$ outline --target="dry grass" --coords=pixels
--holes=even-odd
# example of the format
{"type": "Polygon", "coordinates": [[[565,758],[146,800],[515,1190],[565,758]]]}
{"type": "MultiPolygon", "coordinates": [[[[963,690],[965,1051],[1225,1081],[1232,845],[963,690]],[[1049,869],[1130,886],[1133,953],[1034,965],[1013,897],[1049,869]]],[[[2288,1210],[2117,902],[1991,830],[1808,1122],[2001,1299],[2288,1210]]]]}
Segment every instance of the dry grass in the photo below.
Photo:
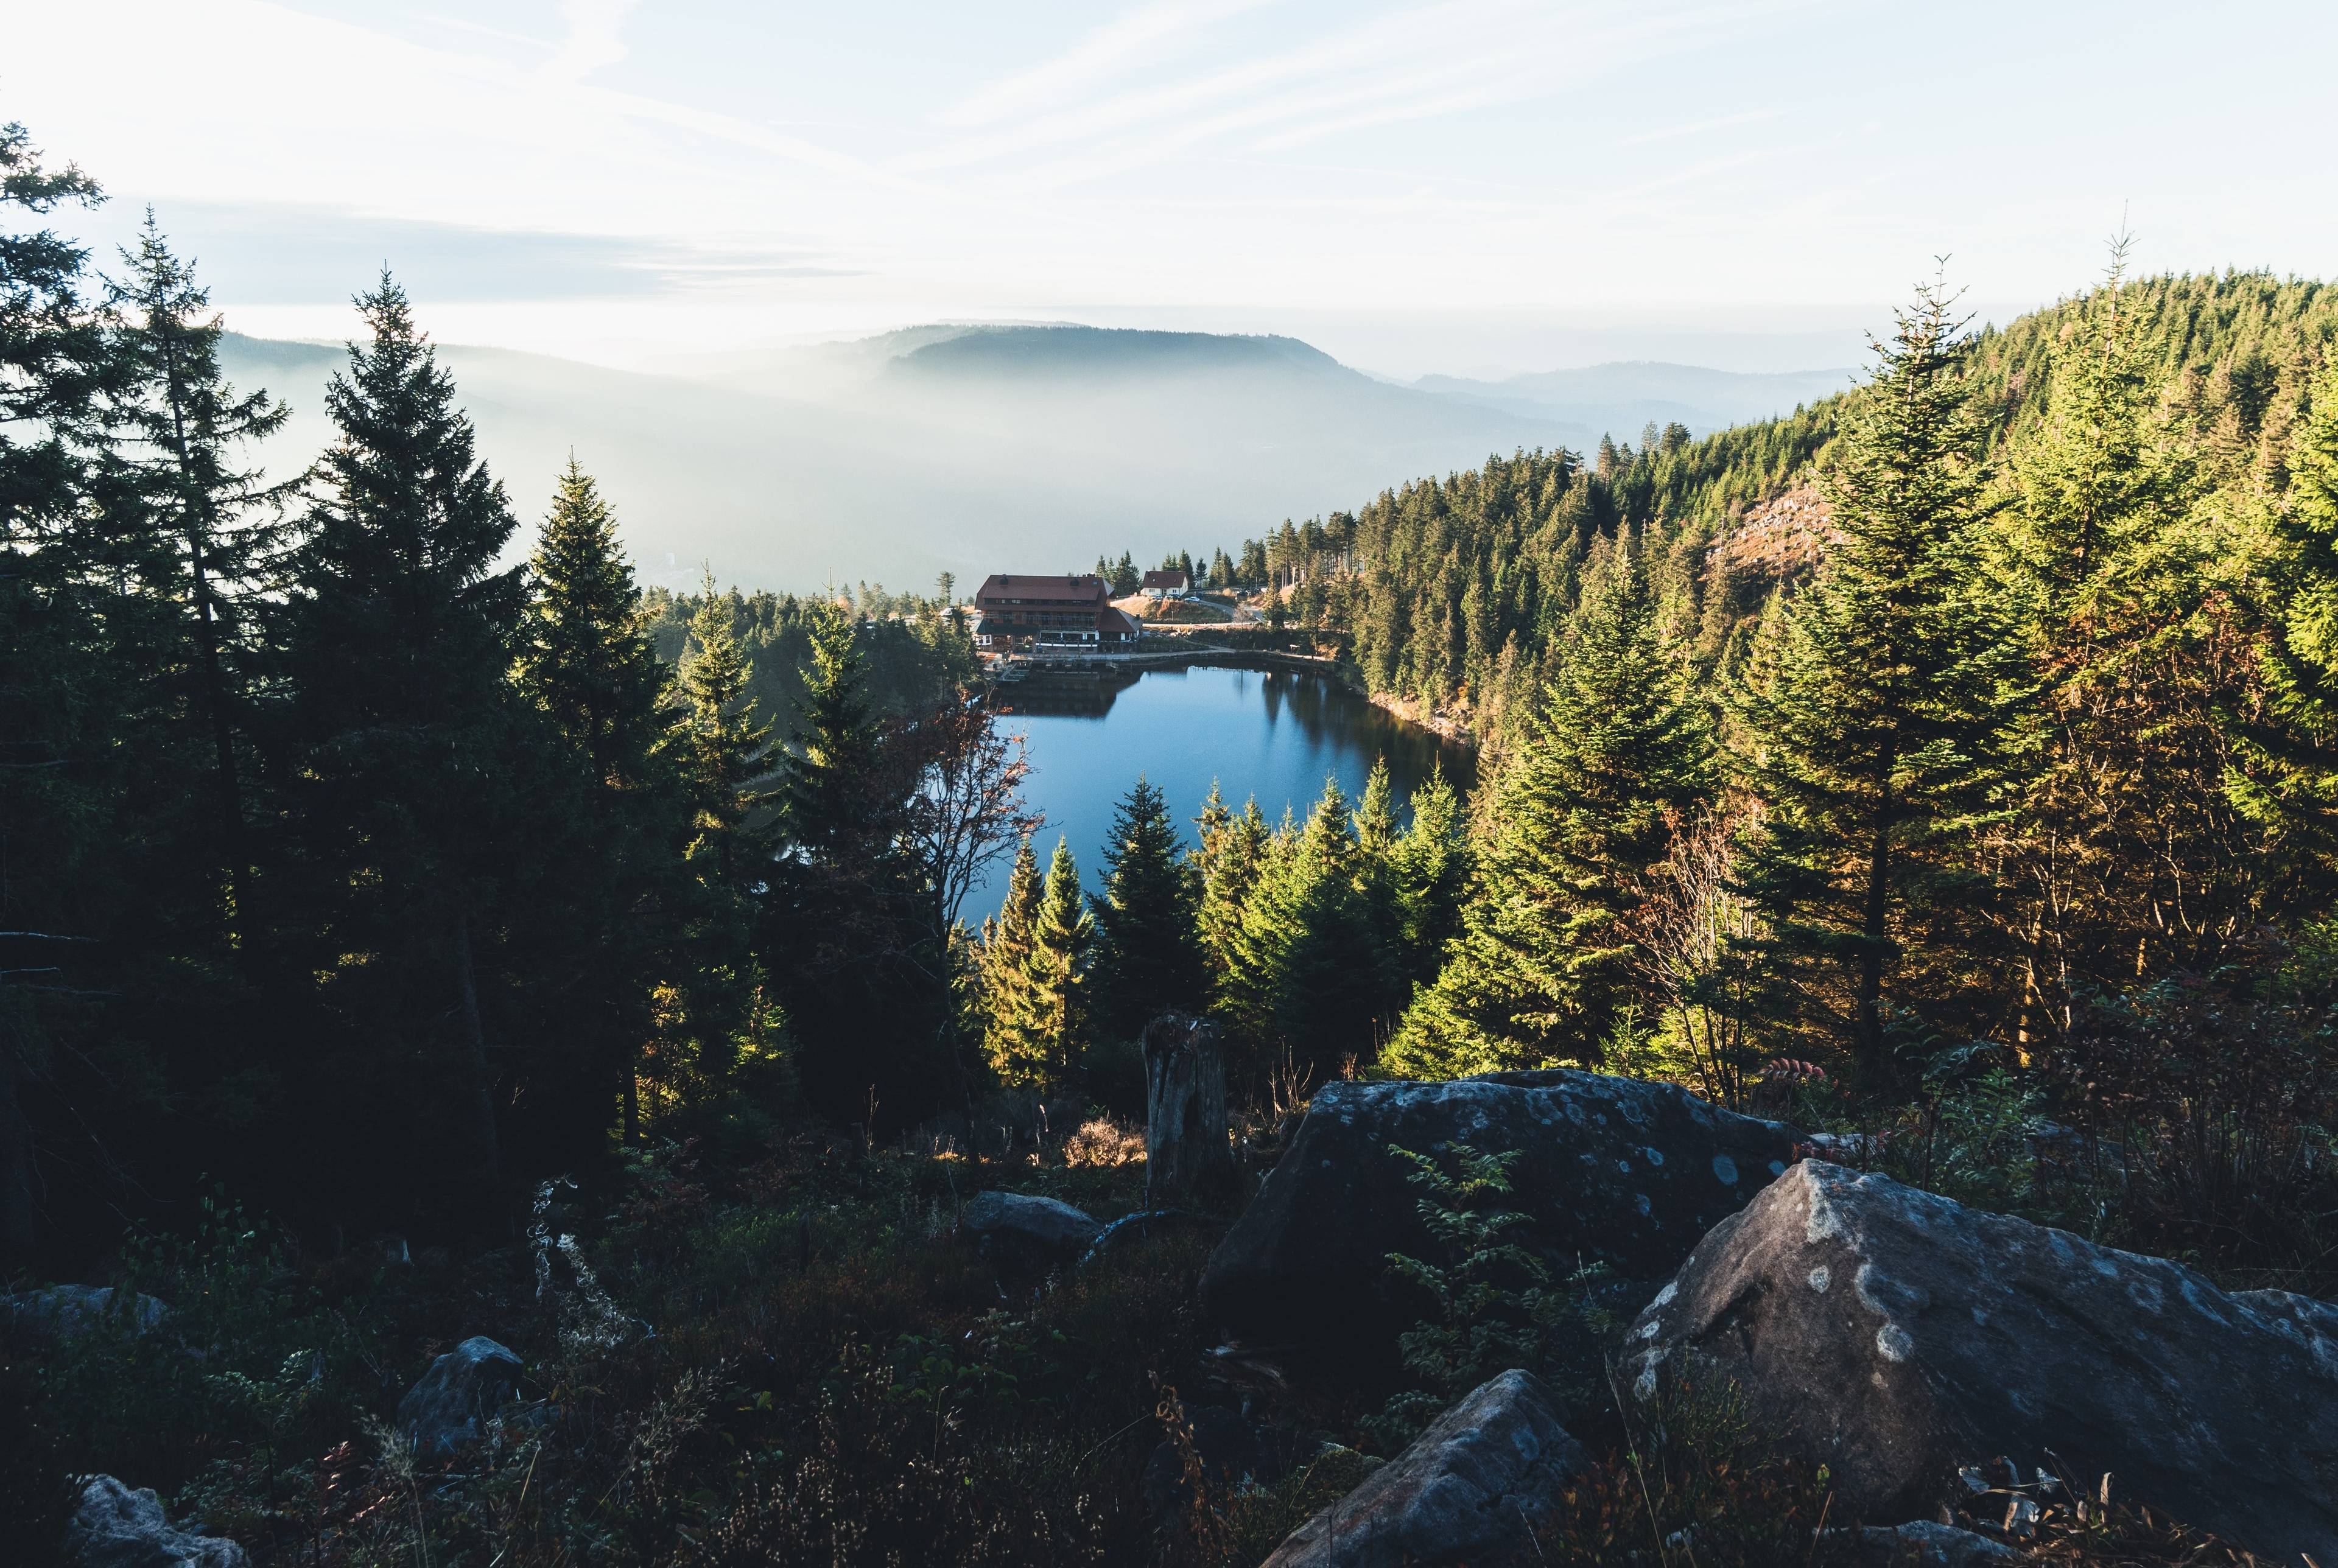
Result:
{"type": "Polygon", "coordinates": [[[1135,1164],[1146,1159],[1146,1144],[1142,1132],[1101,1116],[1084,1121],[1065,1141],[1061,1151],[1066,1166],[1076,1168],[1107,1168],[1135,1164]]]}

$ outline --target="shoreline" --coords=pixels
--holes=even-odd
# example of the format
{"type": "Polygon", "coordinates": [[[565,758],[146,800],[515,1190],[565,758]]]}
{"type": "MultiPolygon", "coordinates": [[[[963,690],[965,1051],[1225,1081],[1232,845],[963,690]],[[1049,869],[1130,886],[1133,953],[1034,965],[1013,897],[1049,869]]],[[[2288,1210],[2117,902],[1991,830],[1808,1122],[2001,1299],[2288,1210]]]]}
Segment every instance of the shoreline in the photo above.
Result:
{"type": "Polygon", "coordinates": [[[1109,654],[1078,654],[1053,659],[1017,658],[1022,673],[1004,680],[985,663],[986,696],[1026,680],[1071,677],[1101,679],[1122,671],[1136,677],[1147,671],[1203,667],[1248,669],[1317,674],[1329,677],[1402,723],[1432,735],[1444,743],[1477,753],[1479,742],[1469,726],[1435,714],[1422,715],[1417,701],[1370,691],[1354,677],[1354,667],[1335,657],[1279,649],[1193,648],[1109,654]]]}

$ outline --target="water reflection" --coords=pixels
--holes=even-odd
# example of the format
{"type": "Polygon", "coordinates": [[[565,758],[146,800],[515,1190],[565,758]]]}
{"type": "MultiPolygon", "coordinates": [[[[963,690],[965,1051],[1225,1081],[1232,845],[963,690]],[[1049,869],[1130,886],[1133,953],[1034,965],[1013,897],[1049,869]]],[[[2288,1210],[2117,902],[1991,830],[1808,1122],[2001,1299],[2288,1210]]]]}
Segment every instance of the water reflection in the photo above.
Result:
{"type": "MultiPolygon", "coordinates": [[[[1302,817],[1331,775],[1352,795],[1360,791],[1375,760],[1385,758],[1400,797],[1439,766],[1458,787],[1466,787],[1473,770],[1469,753],[1396,720],[1349,688],[1311,672],[1199,667],[1066,677],[1034,677],[1002,691],[998,724],[1026,734],[1034,770],[1026,793],[1048,819],[1041,834],[1043,858],[1059,833],[1066,836],[1092,889],[1115,805],[1141,773],[1163,789],[1190,844],[1193,819],[1214,780],[1234,808],[1252,794],[1272,820],[1288,809],[1302,817]]],[[[1006,870],[1001,865],[968,901],[969,917],[994,912],[1003,893],[1006,870]]]]}

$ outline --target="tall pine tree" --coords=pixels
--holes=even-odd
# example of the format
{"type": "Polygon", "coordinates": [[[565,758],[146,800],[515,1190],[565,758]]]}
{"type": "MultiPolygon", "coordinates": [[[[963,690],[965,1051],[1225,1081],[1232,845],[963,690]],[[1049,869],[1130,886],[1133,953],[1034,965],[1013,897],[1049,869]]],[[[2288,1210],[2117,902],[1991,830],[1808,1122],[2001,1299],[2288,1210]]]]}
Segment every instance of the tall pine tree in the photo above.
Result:
{"type": "Polygon", "coordinates": [[[1095,1026],[1107,1038],[1135,1038],[1152,1016],[1164,1008],[1195,1009],[1202,1005],[1203,967],[1195,930],[1195,878],[1181,855],[1176,831],[1162,792],[1141,777],[1117,808],[1106,851],[1101,891],[1093,903],[1096,934],[1093,991],[1095,1026]]]}
{"type": "Polygon", "coordinates": [[[215,802],[216,846],[209,858],[221,875],[230,909],[247,872],[246,824],[238,735],[243,698],[235,658],[250,641],[247,599],[266,586],[281,533],[275,513],[282,490],[266,485],[257,466],[241,466],[240,448],[280,431],[290,411],[261,390],[241,396],[225,381],[217,356],[223,328],[190,267],[172,252],[150,210],[136,248],[123,252],[128,273],[111,290],[126,384],[114,409],[126,440],[116,503],[137,514],[160,545],[152,556],[169,576],[148,586],[159,602],[182,606],[177,631],[187,652],[168,667],[186,671],[191,707],[208,733],[215,802]]]}
{"type": "Polygon", "coordinates": [[[1980,579],[1978,527],[1988,509],[1979,430],[1960,374],[1965,348],[1950,296],[1936,285],[1922,287],[1880,357],[1872,382],[1848,418],[1824,485],[1840,536],[1813,584],[1787,607],[1770,677],[1748,691],[1740,717],[1754,740],[1748,781],[1769,810],[1747,883],[1772,926],[1769,952],[1810,982],[1797,987],[1870,1070],[1881,1066],[1891,1004],[1941,998],[1959,984],[1930,963],[1969,954],[1987,887],[1960,852],[2009,806],[2007,786],[2026,750],[2029,692],[2019,642],[1998,593],[1980,579]]]}
{"type": "Polygon", "coordinates": [[[1408,1010],[1386,1061],[1407,1074],[1443,1077],[1571,1060],[1595,1063],[1643,985],[1634,920],[1645,875],[1666,857],[1675,821],[1712,789],[1711,727],[1657,626],[1656,608],[1634,550],[1603,540],[1596,551],[1552,680],[1522,742],[1492,783],[1472,881],[1441,972],[1408,1010]]]}
{"type": "Polygon", "coordinates": [[[2254,726],[2245,736],[2257,767],[2234,780],[2236,799],[2253,820],[2304,845],[2326,866],[2338,856],[2338,358],[2332,359],[2311,382],[2309,406],[2292,439],[2288,503],[2270,519],[2274,559],[2260,615],[2268,634],[2262,665],[2275,723],[2254,726]]]}
{"type": "Polygon", "coordinates": [[[1027,969],[1027,1025],[1033,1058],[1031,1076],[1040,1083],[1060,1083],[1068,1081],[1083,1064],[1088,1038],[1089,1009],[1088,963],[1095,926],[1084,903],[1077,867],[1066,839],[1058,838],[1033,919],[1027,969]]]}
{"type": "Polygon", "coordinates": [[[36,1143],[43,1127],[72,1125],[80,1096],[59,1083],[61,1067],[77,1059],[56,1046],[74,1027],[58,985],[102,990],[112,977],[93,966],[121,904],[112,861],[121,790],[115,770],[131,738],[118,696],[137,673],[110,646],[104,606],[119,592],[103,537],[93,537],[89,475],[108,446],[100,398],[115,382],[115,361],[84,287],[85,250],[37,221],[65,205],[93,206],[103,199],[96,183],[73,166],[47,167],[23,125],[0,123],[0,1259],[26,1261],[36,1241],[36,1143]]]}
{"type": "Polygon", "coordinates": [[[502,1225],[496,1063],[488,1035],[490,957],[503,921],[525,913],[510,897],[529,849],[527,732],[506,678],[518,646],[527,593],[521,568],[496,566],[516,525],[501,487],[476,456],[474,432],[398,285],[388,275],[357,303],[369,333],[326,394],[339,438],[319,463],[305,538],[292,556],[279,679],[287,691],[288,804],[308,905],[277,911],[317,942],[324,1003],[343,1031],[338,1052],[309,1063],[320,1169],[341,1166],[344,1201],[380,1186],[381,1171],[348,1169],[353,1158],[439,1172],[434,1200],[496,1230],[502,1225]],[[445,1151],[439,1128],[455,1129],[456,1150],[445,1151]]]}
{"type": "Polygon", "coordinates": [[[543,832],[562,838],[538,907],[557,918],[558,936],[540,947],[530,971],[541,1036],[557,1037],[559,1058],[535,1073],[526,1117],[541,1143],[537,1162],[572,1168],[585,1161],[606,1126],[613,1096],[626,1143],[640,1132],[637,1053],[652,1033],[652,986],[682,968],[683,923],[692,904],[680,874],[691,803],[665,744],[667,674],[647,636],[641,593],[617,538],[614,516],[573,456],[559,479],[530,561],[531,596],[517,661],[518,688],[547,718],[566,752],[566,788],[547,795],[539,812],[543,832]]]}

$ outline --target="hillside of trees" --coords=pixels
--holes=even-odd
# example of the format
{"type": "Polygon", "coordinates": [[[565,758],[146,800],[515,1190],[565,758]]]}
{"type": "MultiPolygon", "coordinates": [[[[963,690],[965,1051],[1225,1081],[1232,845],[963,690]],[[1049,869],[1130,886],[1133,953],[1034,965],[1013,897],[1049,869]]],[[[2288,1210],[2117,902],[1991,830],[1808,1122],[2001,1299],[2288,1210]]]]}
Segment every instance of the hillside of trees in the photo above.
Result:
{"type": "MultiPolygon", "coordinates": [[[[1463,720],[1485,742],[1477,788],[1328,789],[1302,820],[1213,796],[1184,849],[1175,804],[1133,779],[1103,863],[1084,869],[1023,804],[1020,746],[991,726],[952,583],[927,595],[643,592],[594,479],[572,459],[541,519],[516,516],[409,299],[388,271],[365,288],[314,466],[279,486],[250,466],[282,406],[221,374],[221,320],[157,221],[122,256],[89,257],[54,230],[98,187],[12,125],[0,133],[0,1259],[11,1289],[77,1279],[116,1291],[103,1322],[35,1343],[0,1321],[0,1500],[33,1561],[62,1558],[81,1477],[122,1475],[274,1563],[1252,1563],[1488,1372],[1565,1372],[1594,1452],[1569,1506],[1673,1561],[1833,1562],[1826,1474],[1788,1464],[1720,1393],[1651,1427],[1617,1390],[1601,1266],[1562,1280],[1509,1243],[1500,1152],[1401,1151],[1446,1259],[1391,1257],[1423,1313],[1399,1361],[1303,1386],[1216,1341],[1196,1289],[1203,1261],[1329,1083],[1567,1067],[1687,1087],[1714,1107],[1759,1110],[1929,1192],[2194,1266],[2213,1286],[2338,1294],[2338,296],[2262,275],[2127,279],[1974,336],[1944,285],[1919,288],[1859,388],[1763,426],[1502,458],[1183,564],[1341,646],[1363,684],[1463,720]],[[1163,1209],[1145,1186],[1144,1029],[1166,1000],[1194,1005],[1223,1043],[1238,1191],[1163,1209]],[[452,1454],[422,1447],[399,1396],[474,1335],[511,1341],[526,1378],[452,1454]],[[1134,1228],[1036,1273],[972,1240],[973,1198],[1071,1200],[1134,1228]],[[1240,1387],[1309,1458],[1255,1485],[1221,1486],[1178,1387],[1240,1387]],[[1000,910],[967,903],[997,863],[1012,867],[1000,910]]],[[[2036,1562],[2198,1562],[2112,1553],[2102,1513],[2036,1562]]],[[[1588,1524],[1547,1562],[1607,1563],[1588,1524]]]]}
{"type": "MultiPolygon", "coordinates": [[[[1623,530],[1635,534],[1671,634],[1692,641],[1704,667],[1727,662],[1776,581],[1732,570],[1714,552],[1748,509],[1810,481],[1823,464],[1842,422],[1871,394],[1857,388],[1775,418],[1693,440],[1683,427],[1645,429],[1636,443],[1604,439],[1593,454],[1524,453],[1390,489],[1354,513],[1335,512],[1248,542],[1233,559],[1241,583],[1275,584],[1289,594],[1293,622],[1351,632],[1358,662],[1371,687],[1465,715],[1493,737],[1544,677],[1594,538],[1623,530]]],[[[2056,368],[2069,359],[2071,344],[2116,311],[2123,365],[2155,442],[2190,453],[2182,504],[2196,510],[2227,506],[2253,495],[2277,510],[2285,493],[2292,433],[2308,401],[2308,384],[2338,328],[2338,291],[2324,284],[2251,273],[2120,279],[2006,325],[1979,331],[1959,357],[1982,460],[1997,465],[2000,490],[2017,484],[2006,464],[2049,422],[2056,368]]]]}

